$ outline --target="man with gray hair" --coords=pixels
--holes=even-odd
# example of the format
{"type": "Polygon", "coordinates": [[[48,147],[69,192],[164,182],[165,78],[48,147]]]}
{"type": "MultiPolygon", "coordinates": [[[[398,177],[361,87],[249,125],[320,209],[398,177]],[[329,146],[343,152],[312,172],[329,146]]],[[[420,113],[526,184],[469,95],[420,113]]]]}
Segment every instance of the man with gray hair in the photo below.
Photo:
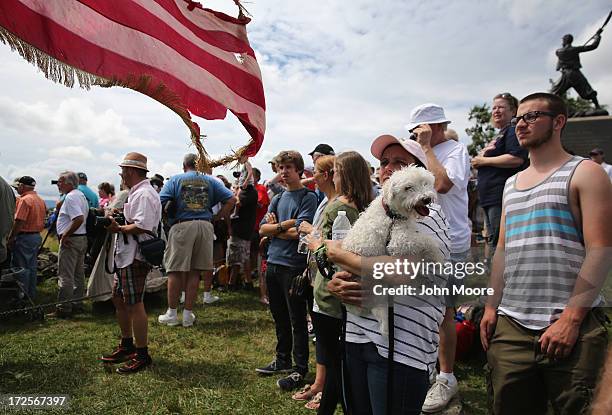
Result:
{"type": "Polygon", "coordinates": [[[168,275],[168,311],[158,318],[159,323],[174,326],[178,325],[177,307],[181,291],[185,289],[185,302],[182,321],[184,327],[192,326],[196,318],[192,311],[196,297],[201,273],[203,273],[204,285],[204,303],[210,303],[218,300],[210,294],[213,266],[213,248],[214,230],[211,222],[213,218],[211,208],[220,202],[224,205],[214,217],[226,217],[233,208],[235,203],[234,195],[220,181],[209,175],[201,173],[196,170],[198,155],[188,153],[183,160],[184,173],[173,176],[164,185],[160,193],[161,205],[171,202],[173,206],[168,215],[168,220],[171,227],[168,236],[168,242],[164,256],[164,262],[168,275]]]}
{"type": "Polygon", "coordinates": [[[57,225],[57,232],[60,242],[58,260],[58,282],[59,286],[58,301],[64,303],[57,306],[55,311],[47,316],[53,318],[68,318],[75,312],[82,311],[82,301],[72,302],[70,300],[83,297],[85,288],[84,273],[84,260],[87,247],[86,228],[86,220],[88,213],[88,203],[83,193],[78,190],[79,180],[77,174],[71,171],[65,171],[60,174],[57,183],[59,189],[65,197],[58,214],[57,225]]]}

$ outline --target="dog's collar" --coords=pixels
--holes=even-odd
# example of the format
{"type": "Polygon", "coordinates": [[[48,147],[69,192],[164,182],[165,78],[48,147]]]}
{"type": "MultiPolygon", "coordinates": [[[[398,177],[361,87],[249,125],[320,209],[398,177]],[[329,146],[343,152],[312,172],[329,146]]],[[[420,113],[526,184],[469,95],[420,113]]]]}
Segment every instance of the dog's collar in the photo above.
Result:
{"type": "Polygon", "coordinates": [[[381,198],[382,205],[384,209],[387,216],[393,220],[398,219],[406,219],[405,217],[396,213],[391,210],[384,200],[384,198],[381,198]]]}

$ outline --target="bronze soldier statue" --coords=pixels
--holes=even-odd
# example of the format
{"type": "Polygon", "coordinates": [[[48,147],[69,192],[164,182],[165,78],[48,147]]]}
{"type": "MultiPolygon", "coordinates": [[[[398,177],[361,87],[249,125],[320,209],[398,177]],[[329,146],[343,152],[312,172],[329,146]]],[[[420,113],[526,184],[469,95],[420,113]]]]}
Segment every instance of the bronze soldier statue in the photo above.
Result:
{"type": "Polygon", "coordinates": [[[551,93],[562,96],[572,87],[577,91],[581,98],[592,101],[598,110],[600,107],[597,97],[597,92],[591,86],[580,70],[582,66],[580,62],[579,53],[591,51],[598,47],[601,39],[601,33],[603,28],[600,28],[592,38],[593,42],[589,44],[588,43],[583,46],[572,46],[573,37],[570,33],[562,37],[563,44],[561,48],[556,50],[558,61],[556,70],[562,73],[561,78],[552,85],[551,93]]]}

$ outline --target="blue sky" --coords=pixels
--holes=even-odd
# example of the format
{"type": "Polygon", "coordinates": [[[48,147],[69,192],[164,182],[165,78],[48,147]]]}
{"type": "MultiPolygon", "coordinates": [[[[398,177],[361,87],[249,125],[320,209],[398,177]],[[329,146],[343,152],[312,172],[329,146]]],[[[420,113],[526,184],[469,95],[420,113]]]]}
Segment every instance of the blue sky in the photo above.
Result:
{"type": "MultiPolygon", "coordinates": [[[[267,132],[263,147],[252,163],[270,177],[267,161],[281,150],[296,149],[306,156],[320,142],[330,143],[337,151],[355,149],[374,163],[368,149],[373,138],[384,133],[406,136],[403,127],[413,106],[432,101],[443,106],[463,142],[469,142],[464,131],[469,125],[467,115],[472,105],[489,102],[496,93],[509,91],[518,97],[549,88],[549,78],[556,79],[554,51],[565,33],[573,33],[577,44],[582,44],[599,28],[610,9],[609,1],[570,2],[553,0],[429,1],[324,1],[298,2],[256,0],[244,4],[254,17],[247,30],[262,70],[267,106],[267,132]]],[[[140,151],[149,157],[150,170],[168,176],[179,172],[182,156],[190,150],[188,130],[176,115],[150,98],[122,88],[79,90],[54,84],[7,46],[0,43],[0,175],[8,180],[27,174],[38,179],[40,193],[50,198],[57,190],[48,183],[62,170],[86,171],[93,187],[102,181],[119,182],[117,163],[127,151],[140,151]]],[[[598,50],[582,55],[583,71],[600,96],[600,103],[612,104],[612,24],[605,32],[598,50]]],[[[224,121],[197,120],[208,138],[204,145],[212,155],[221,155],[244,144],[249,137],[231,113],[224,121]]],[[[204,1],[205,6],[235,15],[236,9],[231,0],[204,1]]]]}

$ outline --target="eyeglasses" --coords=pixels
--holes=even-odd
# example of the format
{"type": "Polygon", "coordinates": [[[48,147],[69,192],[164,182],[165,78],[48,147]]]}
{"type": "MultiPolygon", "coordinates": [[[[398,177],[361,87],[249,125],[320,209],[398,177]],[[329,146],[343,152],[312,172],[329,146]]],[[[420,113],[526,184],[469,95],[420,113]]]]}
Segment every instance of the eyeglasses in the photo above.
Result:
{"type": "Polygon", "coordinates": [[[532,111],[524,114],[520,116],[513,117],[510,122],[512,126],[516,127],[519,121],[522,120],[526,122],[527,124],[531,124],[535,123],[537,119],[541,116],[548,116],[554,118],[557,114],[551,112],[539,111],[532,111]]]}

